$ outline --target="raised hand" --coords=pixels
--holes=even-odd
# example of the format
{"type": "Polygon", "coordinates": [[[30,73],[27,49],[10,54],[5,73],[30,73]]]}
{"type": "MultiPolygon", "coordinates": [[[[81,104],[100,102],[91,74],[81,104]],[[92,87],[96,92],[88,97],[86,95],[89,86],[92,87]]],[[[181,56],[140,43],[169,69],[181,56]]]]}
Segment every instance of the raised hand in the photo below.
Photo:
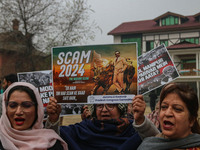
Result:
{"type": "Polygon", "coordinates": [[[59,116],[61,112],[61,105],[57,104],[57,100],[53,97],[50,97],[49,100],[49,102],[47,106],[47,114],[50,116],[48,118],[51,123],[52,121],[52,123],[57,121],[59,118],[59,116]]]}
{"type": "Polygon", "coordinates": [[[143,123],[145,118],[144,115],[145,110],[146,108],[146,104],[144,100],[143,101],[143,96],[141,95],[136,95],[133,99],[132,103],[133,109],[133,113],[135,121],[136,124],[139,125],[143,123]]]}
{"type": "Polygon", "coordinates": [[[83,109],[83,111],[81,115],[82,120],[87,119],[89,119],[91,117],[91,113],[90,110],[89,110],[87,105],[84,105],[82,109],[83,109]]]}

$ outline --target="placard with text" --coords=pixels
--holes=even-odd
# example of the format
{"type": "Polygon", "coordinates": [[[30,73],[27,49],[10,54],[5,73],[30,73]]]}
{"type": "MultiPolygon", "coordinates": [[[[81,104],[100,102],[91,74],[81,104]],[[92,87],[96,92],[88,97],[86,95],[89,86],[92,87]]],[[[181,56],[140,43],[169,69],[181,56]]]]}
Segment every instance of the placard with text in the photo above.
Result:
{"type": "Polygon", "coordinates": [[[124,43],[122,44],[94,45],[82,46],[60,47],[56,47],[52,48],[52,63],[53,79],[54,95],[59,103],[126,103],[131,102],[133,97],[137,94],[137,43],[124,43]],[[120,83],[120,87],[116,85],[120,83]],[[104,98],[106,94],[107,98],[104,98]],[[116,100],[116,95],[118,97],[116,100]]]}
{"type": "Polygon", "coordinates": [[[164,44],[162,44],[156,48],[149,51],[138,57],[138,93],[140,94],[144,94],[149,92],[157,88],[174,80],[179,77],[179,74],[164,44]]]}

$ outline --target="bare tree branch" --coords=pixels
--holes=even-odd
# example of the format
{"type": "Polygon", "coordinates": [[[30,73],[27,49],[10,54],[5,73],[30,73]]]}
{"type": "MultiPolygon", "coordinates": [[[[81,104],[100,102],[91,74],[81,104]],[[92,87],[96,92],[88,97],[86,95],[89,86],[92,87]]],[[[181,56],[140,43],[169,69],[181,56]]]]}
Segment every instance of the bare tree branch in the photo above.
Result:
{"type": "Polygon", "coordinates": [[[32,34],[32,45],[36,48],[42,50],[50,50],[49,48],[52,46],[63,45],[67,44],[68,45],[85,43],[89,39],[93,39],[95,35],[95,30],[98,30],[98,26],[94,22],[90,22],[89,19],[90,13],[94,13],[91,9],[87,4],[86,0],[41,0],[0,0],[0,11],[2,12],[0,15],[1,22],[0,25],[0,32],[8,31],[12,30],[12,20],[17,18],[20,22],[20,31],[25,35],[32,34]]]}

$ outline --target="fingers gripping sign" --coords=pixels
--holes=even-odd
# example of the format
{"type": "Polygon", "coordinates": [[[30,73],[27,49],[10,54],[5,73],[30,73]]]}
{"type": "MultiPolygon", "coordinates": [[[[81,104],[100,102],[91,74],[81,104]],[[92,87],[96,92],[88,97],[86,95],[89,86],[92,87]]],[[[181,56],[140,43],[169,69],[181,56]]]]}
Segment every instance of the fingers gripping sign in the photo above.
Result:
{"type": "Polygon", "coordinates": [[[83,107],[83,113],[81,115],[82,120],[86,119],[87,117],[89,119],[91,115],[91,114],[90,110],[89,110],[87,105],[86,105],[84,106],[83,107]]]}
{"type": "Polygon", "coordinates": [[[133,113],[136,124],[139,125],[143,123],[145,118],[144,115],[145,110],[146,108],[146,104],[144,100],[143,101],[143,96],[141,95],[136,95],[133,99],[132,103],[133,109],[133,113]]]}
{"type": "Polygon", "coordinates": [[[49,121],[52,122],[56,122],[59,118],[59,116],[61,112],[61,105],[59,104],[57,104],[57,100],[53,97],[50,97],[49,100],[49,102],[47,106],[47,112],[49,116],[49,121]]]}

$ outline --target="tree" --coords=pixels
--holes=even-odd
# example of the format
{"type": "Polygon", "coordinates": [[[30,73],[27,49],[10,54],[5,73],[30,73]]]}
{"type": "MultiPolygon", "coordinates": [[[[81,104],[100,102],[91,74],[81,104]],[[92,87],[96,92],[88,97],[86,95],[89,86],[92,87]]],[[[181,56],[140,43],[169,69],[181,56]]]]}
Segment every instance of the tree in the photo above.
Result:
{"type": "Polygon", "coordinates": [[[94,39],[95,31],[98,27],[94,21],[92,22],[89,21],[89,13],[94,12],[88,4],[86,0],[0,0],[0,32],[7,32],[13,30],[12,20],[19,20],[19,29],[25,37],[26,49],[24,56],[30,60],[31,64],[31,70],[35,70],[34,64],[35,62],[32,57],[36,50],[40,50],[40,52],[50,52],[51,47],[58,46],[78,44],[83,44],[89,39],[94,39]]]}

